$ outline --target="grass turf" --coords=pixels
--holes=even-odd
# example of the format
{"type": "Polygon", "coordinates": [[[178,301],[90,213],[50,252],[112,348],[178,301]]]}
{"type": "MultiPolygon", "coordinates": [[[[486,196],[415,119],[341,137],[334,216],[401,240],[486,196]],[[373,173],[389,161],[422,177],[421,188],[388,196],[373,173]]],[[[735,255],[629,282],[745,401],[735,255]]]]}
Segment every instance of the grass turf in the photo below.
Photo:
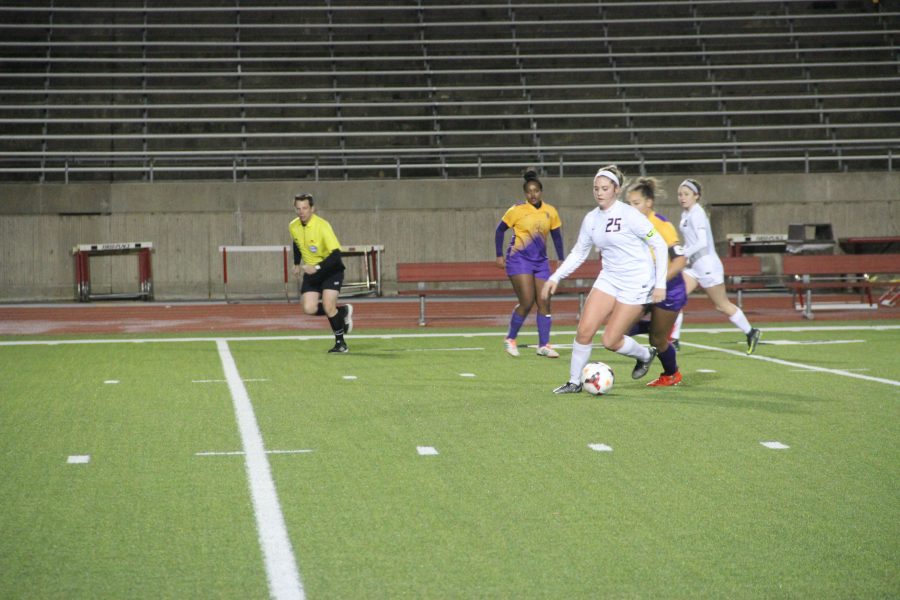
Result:
{"type": "MultiPolygon", "coordinates": [[[[898,386],[737,356],[719,350],[741,350],[739,334],[687,332],[679,359],[686,381],[680,388],[648,389],[629,378],[632,361],[597,349],[593,355],[616,369],[617,384],[611,397],[554,396],[548,392],[567,377],[568,351],[557,361],[534,357],[527,348],[516,361],[502,354],[497,337],[351,338],[351,355],[327,357],[328,340],[229,341],[239,371],[245,382],[268,450],[313,449],[311,454],[268,455],[308,597],[885,597],[898,593],[898,386]],[[759,443],[780,440],[791,449],[770,451],[759,443]],[[439,456],[418,456],[419,445],[436,447],[439,456]],[[613,452],[593,452],[590,443],[606,443],[613,452]]],[[[213,342],[167,343],[0,347],[0,364],[13,365],[0,385],[0,501],[5,508],[0,519],[0,597],[266,597],[268,593],[241,456],[196,456],[196,452],[241,449],[230,396],[225,384],[191,382],[224,378],[213,342]],[[91,454],[88,465],[65,464],[69,454],[91,454]]],[[[869,369],[864,375],[900,381],[896,352],[899,330],[767,332],[763,341],[796,341],[800,345],[762,344],[759,355],[831,369],[869,369]],[[808,342],[861,339],[862,343],[814,345],[808,342]]]]}

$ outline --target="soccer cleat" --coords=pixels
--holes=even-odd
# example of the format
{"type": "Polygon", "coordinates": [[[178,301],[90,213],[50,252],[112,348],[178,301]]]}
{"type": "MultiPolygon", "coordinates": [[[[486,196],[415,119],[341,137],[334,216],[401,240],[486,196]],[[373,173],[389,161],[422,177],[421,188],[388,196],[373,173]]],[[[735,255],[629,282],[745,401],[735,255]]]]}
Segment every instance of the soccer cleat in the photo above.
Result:
{"type": "Polygon", "coordinates": [[[578,393],[582,391],[582,385],[578,383],[568,382],[554,389],[553,392],[555,394],[559,394],[578,393]]]}
{"type": "Polygon", "coordinates": [[[762,334],[761,330],[754,328],[747,334],[747,342],[748,348],[746,353],[749,355],[753,354],[755,351],[762,334]]]}
{"type": "Polygon", "coordinates": [[[347,344],[344,342],[336,342],[333,348],[327,351],[330,353],[347,353],[349,350],[347,344]]]}
{"type": "Polygon", "coordinates": [[[632,379],[639,379],[647,374],[654,359],[657,355],[657,350],[653,347],[649,347],[650,357],[645,361],[637,360],[634,368],[632,372],[632,379]]]}
{"type": "Polygon", "coordinates": [[[549,358],[557,358],[560,356],[558,352],[553,349],[550,345],[546,345],[538,348],[536,352],[537,355],[549,358]]]}
{"type": "Polygon", "coordinates": [[[517,358],[520,354],[517,347],[517,343],[515,339],[509,338],[504,339],[504,346],[505,350],[509,355],[517,358]]]}
{"type": "Polygon", "coordinates": [[[666,375],[665,373],[661,374],[658,378],[645,385],[648,387],[654,387],[675,386],[681,384],[682,378],[680,371],[676,371],[673,375],[666,375]]]}
{"type": "Polygon", "coordinates": [[[353,312],[353,308],[352,304],[346,304],[345,307],[346,311],[344,317],[344,333],[348,334],[351,332],[353,324],[352,316],[353,312]]]}
{"type": "Polygon", "coordinates": [[[670,345],[671,345],[675,348],[676,352],[680,352],[680,342],[678,338],[674,338],[670,340],[670,345]]]}

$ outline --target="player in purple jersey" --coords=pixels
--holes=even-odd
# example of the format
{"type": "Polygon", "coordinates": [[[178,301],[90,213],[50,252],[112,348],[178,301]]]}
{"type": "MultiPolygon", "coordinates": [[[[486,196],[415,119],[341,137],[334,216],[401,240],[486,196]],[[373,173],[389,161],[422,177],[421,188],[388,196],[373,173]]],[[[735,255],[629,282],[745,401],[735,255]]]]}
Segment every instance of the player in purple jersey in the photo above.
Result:
{"type": "Polygon", "coordinates": [[[686,264],[686,258],[674,225],[654,210],[655,199],[664,200],[665,193],[657,179],[650,177],[642,177],[628,187],[626,193],[627,203],[636,208],[650,220],[667,244],[669,261],[666,297],[663,301],[649,306],[650,321],[640,320],[628,334],[649,333],[650,342],[657,350],[657,357],[663,365],[663,373],[655,380],[647,384],[648,387],[673,386],[677,385],[683,380],[678,367],[675,347],[669,343],[669,337],[677,316],[687,302],[687,296],[684,279],[681,273],[686,264]]]}
{"type": "Polygon", "coordinates": [[[546,243],[548,234],[552,237],[558,258],[562,259],[564,255],[560,218],[556,209],[542,200],[542,185],[534,169],[525,171],[523,187],[527,201],[518,203],[508,209],[497,226],[495,233],[496,266],[505,269],[519,301],[511,316],[509,328],[504,344],[506,352],[513,357],[519,356],[516,338],[533,305],[537,303],[538,348],[537,355],[556,359],[559,355],[549,343],[551,325],[550,298],[541,298],[541,291],[550,274],[546,243]],[[505,232],[512,227],[514,233],[504,256],[503,245],[505,232]]]}

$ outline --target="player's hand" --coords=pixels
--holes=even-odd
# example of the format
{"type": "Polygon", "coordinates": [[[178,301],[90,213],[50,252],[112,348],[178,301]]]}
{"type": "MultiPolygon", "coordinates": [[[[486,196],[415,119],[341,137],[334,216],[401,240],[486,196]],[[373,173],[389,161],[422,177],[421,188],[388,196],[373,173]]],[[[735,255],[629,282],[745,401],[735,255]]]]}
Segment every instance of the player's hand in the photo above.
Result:
{"type": "Polygon", "coordinates": [[[666,288],[654,288],[652,295],[652,303],[658,303],[664,301],[666,296],[666,288]]]}
{"type": "Polygon", "coordinates": [[[502,269],[505,268],[505,258],[502,256],[498,256],[500,257],[496,257],[496,263],[497,267],[502,269]]]}
{"type": "Polygon", "coordinates": [[[558,283],[549,279],[544,285],[541,291],[541,297],[545,300],[549,299],[549,297],[555,293],[558,285],[558,283]]]}
{"type": "Polygon", "coordinates": [[[301,271],[300,266],[301,265],[293,265],[292,269],[293,273],[295,276],[299,276],[301,271]]]}

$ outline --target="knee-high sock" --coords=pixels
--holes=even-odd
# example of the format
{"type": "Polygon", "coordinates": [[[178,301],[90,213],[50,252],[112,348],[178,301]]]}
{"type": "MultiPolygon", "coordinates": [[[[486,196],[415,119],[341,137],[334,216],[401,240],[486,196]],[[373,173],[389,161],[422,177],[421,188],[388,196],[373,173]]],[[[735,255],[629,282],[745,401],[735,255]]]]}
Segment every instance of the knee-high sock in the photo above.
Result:
{"type": "Polygon", "coordinates": [[[576,341],[573,345],[572,355],[570,363],[570,376],[569,381],[580,384],[582,371],[585,365],[589,362],[592,349],[592,344],[581,344],[576,341]]]}
{"type": "Polygon", "coordinates": [[[649,350],[645,347],[639,344],[629,336],[624,336],[624,342],[621,348],[615,352],[619,354],[643,361],[647,361],[650,356],[649,350]]]}
{"type": "Polygon", "coordinates": [[[539,348],[549,344],[551,326],[552,324],[552,315],[547,315],[537,314],[536,316],[539,340],[539,348]]]}
{"type": "Polygon", "coordinates": [[[673,375],[678,371],[677,360],[677,353],[673,345],[669,345],[665,351],[658,354],[658,357],[663,366],[664,374],[669,375],[673,375]]]}
{"type": "Polygon", "coordinates": [[[642,319],[635,323],[626,335],[631,336],[641,334],[645,334],[649,333],[650,327],[650,320],[642,319]]]}
{"type": "Polygon", "coordinates": [[[746,334],[749,334],[752,328],[748,320],[742,310],[739,307],[736,312],[731,316],[730,315],[729,320],[746,334]]]}
{"type": "Polygon", "coordinates": [[[329,323],[335,336],[336,342],[342,342],[343,340],[344,329],[345,325],[343,315],[339,309],[334,316],[328,318],[329,323]]]}
{"type": "Polygon", "coordinates": [[[519,315],[517,311],[513,310],[510,320],[510,323],[507,338],[514,339],[516,338],[520,329],[524,323],[526,317],[519,315]]]}
{"type": "Polygon", "coordinates": [[[683,321],[684,313],[680,311],[677,316],[674,325],[670,334],[670,339],[675,340],[680,339],[681,331],[683,321]]]}

